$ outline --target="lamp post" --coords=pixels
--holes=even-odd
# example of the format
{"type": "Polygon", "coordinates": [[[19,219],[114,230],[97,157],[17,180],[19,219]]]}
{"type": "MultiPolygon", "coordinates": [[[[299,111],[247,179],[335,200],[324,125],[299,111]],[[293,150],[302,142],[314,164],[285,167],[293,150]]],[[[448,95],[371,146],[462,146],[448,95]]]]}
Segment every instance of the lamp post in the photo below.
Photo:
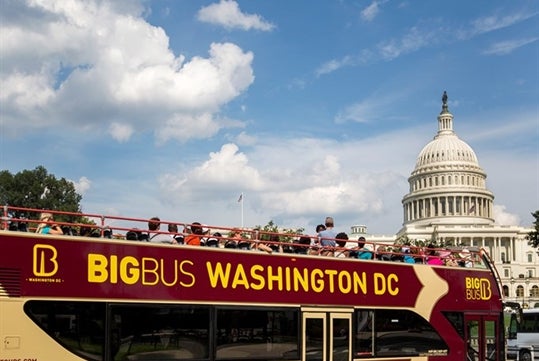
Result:
{"type": "Polygon", "coordinates": [[[515,280],[512,275],[510,279],[511,286],[510,290],[510,294],[513,294],[513,292],[515,292],[515,301],[519,301],[516,299],[517,295],[517,294],[515,290],[514,290],[514,286],[515,280]]]}
{"type": "Polygon", "coordinates": [[[530,278],[528,275],[525,279],[525,285],[526,285],[524,290],[523,297],[523,308],[528,308],[528,306],[529,305],[525,304],[525,297],[527,292],[529,296],[529,288],[530,278]]]}

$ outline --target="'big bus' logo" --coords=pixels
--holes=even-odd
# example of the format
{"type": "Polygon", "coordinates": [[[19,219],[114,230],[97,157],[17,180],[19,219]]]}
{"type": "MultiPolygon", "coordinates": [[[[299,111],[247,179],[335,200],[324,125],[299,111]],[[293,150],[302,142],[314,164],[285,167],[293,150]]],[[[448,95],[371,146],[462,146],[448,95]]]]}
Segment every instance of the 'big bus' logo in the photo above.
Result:
{"type": "Polygon", "coordinates": [[[465,277],[465,292],[467,300],[488,300],[491,298],[492,294],[491,288],[491,284],[489,280],[485,278],[471,277],[465,277]]]}
{"type": "Polygon", "coordinates": [[[33,248],[33,272],[34,276],[39,277],[52,277],[58,272],[57,250],[52,246],[44,244],[36,244],[33,248]]]}

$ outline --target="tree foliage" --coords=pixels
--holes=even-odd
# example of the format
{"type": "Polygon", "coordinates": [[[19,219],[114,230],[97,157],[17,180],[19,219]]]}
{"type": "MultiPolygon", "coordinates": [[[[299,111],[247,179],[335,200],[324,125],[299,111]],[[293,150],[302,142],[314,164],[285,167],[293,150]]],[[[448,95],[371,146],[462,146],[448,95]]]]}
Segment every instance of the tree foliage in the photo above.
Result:
{"type": "Polygon", "coordinates": [[[269,240],[270,234],[274,234],[279,233],[281,242],[290,242],[293,240],[293,236],[302,234],[305,230],[303,228],[293,229],[289,229],[285,228],[281,229],[271,220],[264,226],[258,225],[253,228],[256,230],[262,231],[260,238],[262,240],[269,240]],[[281,234],[287,234],[291,236],[284,236],[281,234]]]}
{"type": "Polygon", "coordinates": [[[76,192],[74,184],[64,178],[58,179],[47,171],[43,166],[39,166],[32,170],[24,170],[16,174],[12,174],[6,170],[0,171],[0,202],[4,205],[19,207],[39,209],[46,209],[71,212],[81,212],[80,202],[83,197],[76,192]]]}
{"type": "Polygon", "coordinates": [[[527,234],[526,239],[528,240],[528,244],[535,248],[539,247],[539,210],[537,210],[533,213],[531,213],[534,218],[534,223],[533,221],[534,226],[534,230],[533,230],[527,234]]]}

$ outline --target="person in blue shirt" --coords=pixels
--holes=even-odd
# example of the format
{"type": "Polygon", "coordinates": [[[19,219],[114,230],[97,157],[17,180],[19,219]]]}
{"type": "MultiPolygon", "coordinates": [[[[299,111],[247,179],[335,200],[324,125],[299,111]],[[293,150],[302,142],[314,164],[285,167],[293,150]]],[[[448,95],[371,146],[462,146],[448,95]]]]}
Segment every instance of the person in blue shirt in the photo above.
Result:
{"type": "Polygon", "coordinates": [[[332,217],[326,217],[325,221],[325,225],[326,229],[319,232],[318,235],[319,241],[322,248],[320,254],[326,256],[334,256],[334,248],[336,247],[336,243],[335,239],[336,237],[336,233],[334,230],[334,221],[332,217]]]}
{"type": "Polygon", "coordinates": [[[53,215],[50,213],[45,212],[40,214],[40,222],[41,222],[38,226],[36,230],[36,233],[44,234],[59,235],[63,235],[63,231],[62,231],[61,227],[56,224],[52,223],[54,220],[53,215]]]}
{"type": "Polygon", "coordinates": [[[365,237],[361,236],[358,239],[357,259],[370,260],[373,258],[373,253],[365,247],[366,240],[365,237]]]}

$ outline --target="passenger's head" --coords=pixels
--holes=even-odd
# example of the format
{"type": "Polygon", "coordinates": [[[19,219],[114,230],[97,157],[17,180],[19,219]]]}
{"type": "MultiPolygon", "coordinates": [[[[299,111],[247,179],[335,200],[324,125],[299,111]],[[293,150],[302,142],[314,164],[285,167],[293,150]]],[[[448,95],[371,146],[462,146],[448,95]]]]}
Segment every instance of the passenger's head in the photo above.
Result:
{"type": "Polygon", "coordinates": [[[360,248],[364,247],[366,241],[365,237],[361,236],[358,239],[358,247],[360,248]]]}
{"type": "Polygon", "coordinates": [[[316,226],[316,233],[318,233],[326,229],[326,227],[322,224],[320,224],[316,226]]]}
{"type": "Polygon", "coordinates": [[[325,221],[325,225],[326,229],[328,227],[334,227],[334,221],[332,217],[326,217],[325,221]]]}
{"type": "Polygon", "coordinates": [[[427,248],[427,254],[430,255],[436,255],[437,253],[437,251],[435,249],[435,245],[431,243],[429,244],[428,244],[426,248],[427,248]]]}
{"type": "Polygon", "coordinates": [[[48,222],[53,220],[53,216],[52,214],[47,212],[42,212],[40,216],[40,221],[44,222],[48,222]]]}
{"type": "Polygon", "coordinates": [[[178,231],[178,226],[175,224],[172,223],[168,225],[168,232],[175,233],[179,232],[178,231]]]}
{"type": "Polygon", "coordinates": [[[153,217],[149,220],[148,225],[148,229],[151,231],[159,230],[160,226],[160,218],[156,217],[153,217]]]}
{"type": "Polygon", "coordinates": [[[192,234],[202,235],[203,233],[203,228],[201,224],[202,223],[197,222],[193,222],[191,225],[191,230],[192,234]]]}
{"type": "Polygon", "coordinates": [[[336,236],[335,235],[336,241],[339,247],[344,247],[346,244],[349,238],[347,234],[343,232],[339,232],[336,236]]]}

